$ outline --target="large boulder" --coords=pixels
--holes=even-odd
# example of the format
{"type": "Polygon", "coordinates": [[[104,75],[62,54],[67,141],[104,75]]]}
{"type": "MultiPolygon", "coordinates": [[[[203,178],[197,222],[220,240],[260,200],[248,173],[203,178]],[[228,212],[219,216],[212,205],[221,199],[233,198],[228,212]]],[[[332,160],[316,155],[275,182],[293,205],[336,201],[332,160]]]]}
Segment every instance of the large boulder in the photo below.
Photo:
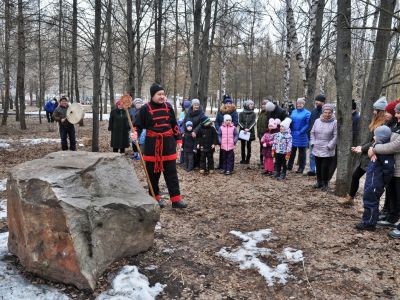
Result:
{"type": "Polygon", "coordinates": [[[132,167],[123,155],[110,153],[71,152],[58,152],[49,154],[43,158],[27,162],[14,167],[9,173],[7,184],[7,200],[9,235],[8,245],[10,252],[16,255],[26,270],[48,279],[74,285],[81,289],[94,289],[98,278],[111,263],[121,258],[137,254],[150,248],[153,243],[155,226],[159,218],[159,206],[143,189],[132,167]]]}

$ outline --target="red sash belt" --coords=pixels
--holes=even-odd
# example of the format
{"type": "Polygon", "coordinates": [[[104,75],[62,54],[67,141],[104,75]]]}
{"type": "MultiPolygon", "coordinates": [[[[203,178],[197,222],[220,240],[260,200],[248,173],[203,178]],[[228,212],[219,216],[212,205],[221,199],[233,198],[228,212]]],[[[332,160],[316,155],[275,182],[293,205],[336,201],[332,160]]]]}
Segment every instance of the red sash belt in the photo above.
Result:
{"type": "Polygon", "coordinates": [[[154,173],[159,173],[164,171],[163,164],[163,158],[162,160],[163,154],[163,147],[164,137],[168,137],[173,136],[173,131],[174,130],[170,129],[167,131],[162,133],[158,133],[150,130],[146,130],[146,136],[150,137],[154,137],[156,138],[155,147],[155,153],[154,151],[155,160],[154,173]]]}

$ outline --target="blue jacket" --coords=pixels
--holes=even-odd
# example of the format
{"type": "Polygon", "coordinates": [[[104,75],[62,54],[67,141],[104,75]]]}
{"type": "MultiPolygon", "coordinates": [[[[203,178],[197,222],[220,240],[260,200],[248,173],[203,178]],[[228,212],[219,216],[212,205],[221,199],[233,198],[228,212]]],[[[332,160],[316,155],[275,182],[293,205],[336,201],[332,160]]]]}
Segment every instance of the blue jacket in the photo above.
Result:
{"type": "Polygon", "coordinates": [[[59,104],[55,101],[54,105],[52,102],[52,100],[51,100],[46,103],[44,108],[46,112],[53,113],[55,109],[58,105],[59,104]]]}
{"type": "Polygon", "coordinates": [[[292,145],[295,147],[307,147],[308,145],[308,140],[307,131],[309,127],[310,112],[306,109],[302,108],[304,109],[297,109],[293,110],[290,117],[292,120],[291,127],[292,141],[292,145]]]}

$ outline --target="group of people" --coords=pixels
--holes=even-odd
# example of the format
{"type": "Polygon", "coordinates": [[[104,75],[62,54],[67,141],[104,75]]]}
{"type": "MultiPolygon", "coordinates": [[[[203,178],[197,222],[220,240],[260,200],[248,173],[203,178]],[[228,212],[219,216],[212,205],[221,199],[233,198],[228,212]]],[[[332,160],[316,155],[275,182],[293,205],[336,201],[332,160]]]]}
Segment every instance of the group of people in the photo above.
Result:
{"type": "MultiPolygon", "coordinates": [[[[241,164],[249,164],[252,153],[252,142],[258,138],[260,147],[260,165],[263,174],[281,180],[286,179],[287,172],[294,169],[296,155],[298,167],[296,173],[316,177],[315,189],[327,191],[337,163],[336,145],[337,141],[337,125],[334,106],[326,101],[324,95],[318,95],[315,99],[315,108],[309,112],[305,107],[305,98],[299,98],[290,114],[276,103],[267,100],[263,100],[258,117],[254,110],[254,102],[249,100],[244,103],[242,111],[238,112],[232,98],[226,95],[213,123],[203,110],[198,99],[186,100],[182,103],[182,111],[177,120],[171,104],[167,101],[163,87],[157,83],[150,87],[151,100],[146,104],[139,98],[134,99],[129,115],[136,130],[129,135],[130,128],[128,117],[121,102],[117,100],[115,108],[110,112],[109,127],[111,134],[111,146],[114,152],[124,153],[131,141],[133,152],[132,159],[145,161],[155,198],[162,209],[166,204],[160,195],[159,180],[163,172],[173,208],[186,208],[187,204],[181,198],[176,162],[179,154],[179,161],[188,173],[198,167],[202,175],[214,173],[214,155],[216,148],[220,149],[217,169],[226,176],[234,173],[235,149],[239,139],[241,144],[241,164]],[[309,171],[305,172],[307,157],[307,147],[309,151],[309,171]],[[139,150],[130,138],[138,141],[139,150]]],[[[352,206],[359,187],[360,178],[366,174],[363,198],[364,211],[361,222],[356,224],[357,230],[375,230],[377,225],[392,228],[388,235],[394,238],[400,238],[400,225],[395,227],[400,218],[400,99],[387,104],[385,97],[379,99],[373,104],[374,114],[369,125],[369,137],[366,143],[359,145],[359,125],[360,117],[354,99],[352,105],[352,116],[353,146],[351,150],[354,154],[355,160],[349,195],[338,204],[345,206],[352,206]],[[386,196],[383,209],[379,210],[379,200],[386,190],[386,196]]],[[[76,142],[74,125],[69,123],[66,117],[68,102],[66,97],[62,97],[51,115],[59,123],[62,150],[76,150],[76,142]],[[67,137],[71,141],[68,148],[67,137]]]]}

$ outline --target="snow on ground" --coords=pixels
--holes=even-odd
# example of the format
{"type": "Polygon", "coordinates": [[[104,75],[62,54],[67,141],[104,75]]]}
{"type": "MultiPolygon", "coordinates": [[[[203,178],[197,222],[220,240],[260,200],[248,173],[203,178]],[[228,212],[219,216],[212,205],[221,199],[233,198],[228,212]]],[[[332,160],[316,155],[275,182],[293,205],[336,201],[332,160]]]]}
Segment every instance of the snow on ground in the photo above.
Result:
{"type": "Polygon", "coordinates": [[[10,150],[12,149],[12,145],[17,144],[22,144],[22,146],[28,146],[42,144],[52,144],[59,143],[60,139],[40,138],[34,138],[32,139],[26,139],[14,140],[10,139],[4,140],[6,139],[0,139],[0,149],[5,149],[10,150]]]}
{"type": "Polygon", "coordinates": [[[15,268],[11,267],[5,262],[8,251],[7,244],[8,236],[8,232],[0,233],[0,299],[15,300],[25,299],[38,300],[67,300],[70,298],[54,289],[45,285],[34,285],[21,276],[15,268]]]}
{"type": "Polygon", "coordinates": [[[96,300],[148,300],[153,299],[162,292],[166,285],[157,283],[152,287],[150,287],[147,277],[139,273],[137,266],[124,266],[119,273],[115,278],[112,283],[112,288],[109,290],[101,294],[96,300]]]}
{"type": "Polygon", "coordinates": [[[7,217],[7,208],[6,199],[0,199],[0,220],[7,217]]]}
{"type": "Polygon", "coordinates": [[[7,180],[6,178],[2,179],[0,181],[0,192],[2,192],[6,190],[6,186],[7,180]]]}
{"type": "Polygon", "coordinates": [[[230,247],[223,247],[217,254],[229,260],[240,263],[239,264],[240,269],[244,270],[251,269],[255,269],[262,275],[269,286],[273,286],[276,280],[277,281],[282,284],[286,284],[288,276],[290,278],[288,263],[293,262],[295,263],[303,260],[303,256],[302,251],[291,248],[284,248],[281,254],[275,253],[272,249],[266,248],[258,248],[256,244],[266,241],[270,241],[276,239],[271,229],[263,229],[261,230],[244,233],[237,231],[231,231],[230,233],[243,240],[243,244],[235,249],[231,249],[230,247]],[[258,257],[262,257],[271,256],[278,260],[279,264],[275,267],[270,267],[258,257]]]}

